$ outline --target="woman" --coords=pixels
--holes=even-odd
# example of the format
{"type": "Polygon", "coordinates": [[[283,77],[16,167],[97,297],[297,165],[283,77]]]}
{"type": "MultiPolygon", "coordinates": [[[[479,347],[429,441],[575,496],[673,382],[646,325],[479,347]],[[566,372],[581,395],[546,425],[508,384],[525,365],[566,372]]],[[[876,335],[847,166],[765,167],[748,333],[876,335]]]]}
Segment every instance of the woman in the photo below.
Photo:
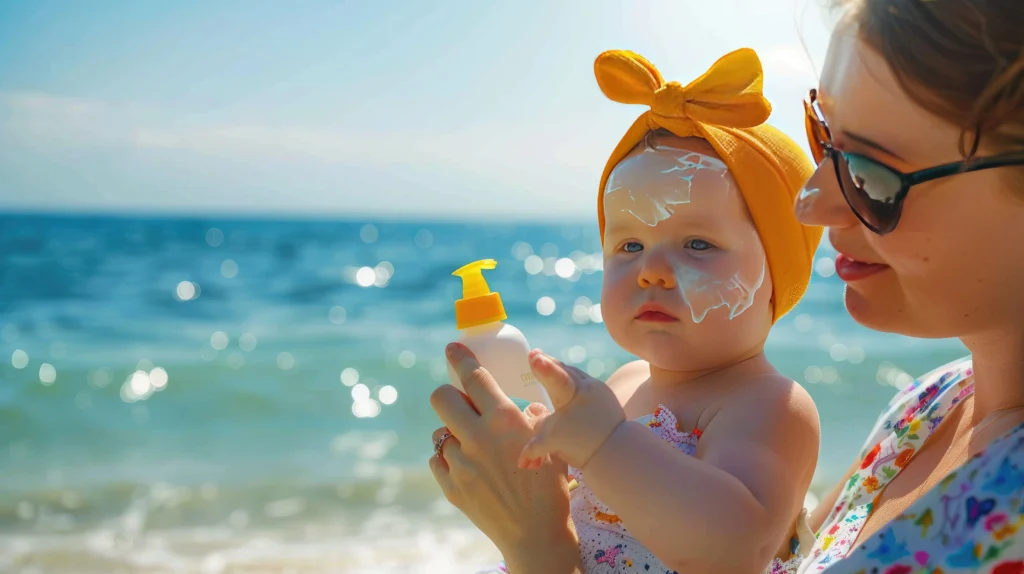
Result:
{"type": "MultiPolygon", "coordinates": [[[[1024,572],[1024,413],[1024,257],[1014,252],[1024,245],[1024,6],[1019,0],[853,0],[840,2],[843,16],[833,35],[819,87],[807,99],[809,139],[820,165],[795,207],[804,224],[828,226],[830,240],[839,253],[836,272],[847,284],[846,307],[857,322],[877,330],[927,338],[959,337],[972,357],[938,369],[896,396],[881,417],[846,477],[808,519],[818,536],[803,567],[803,571],[903,573],[920,572],[1024,572]]],[[[515,457],[541,410],[520,414],[494,398],[488,376],[468,357],[453,357],[476,408],[456,440],[443,441],[443,458],[432,458],[432,467],[447,496],[497,544],[512,572],[574,572],[576,544],[568,521],[564,482],[553,465],[528,474],[515,468],[515,457]]],[[[443,387],[433,397],[434,407],[445,417],[462,398],[453,388],[443,387]]]]}

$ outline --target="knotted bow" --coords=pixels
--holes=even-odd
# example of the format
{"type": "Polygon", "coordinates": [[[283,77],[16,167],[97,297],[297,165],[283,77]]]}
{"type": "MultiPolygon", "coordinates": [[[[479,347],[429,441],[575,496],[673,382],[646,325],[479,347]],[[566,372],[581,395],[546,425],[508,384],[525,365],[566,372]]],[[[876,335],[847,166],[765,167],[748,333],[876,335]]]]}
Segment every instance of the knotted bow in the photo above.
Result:
{"type": "Polygon", "coordinates": [[[656,67],[639,54],[622,50],[605,51],[595,61],[595,73],[600,89],[609,99],[622,103],[647,105],[652,109],[644,114],[648,129],[665,128],[680,137],[699,135],[693,122],[714,126],[734,128],[750,128],[764,123],[771,114],[771,105],[763,95],[763,73],[761,64],[756,52],[748,48],[742,48],[725,55],[716,62],[701,76],[684,87],[677,82],[665,82],[656,67]]]}

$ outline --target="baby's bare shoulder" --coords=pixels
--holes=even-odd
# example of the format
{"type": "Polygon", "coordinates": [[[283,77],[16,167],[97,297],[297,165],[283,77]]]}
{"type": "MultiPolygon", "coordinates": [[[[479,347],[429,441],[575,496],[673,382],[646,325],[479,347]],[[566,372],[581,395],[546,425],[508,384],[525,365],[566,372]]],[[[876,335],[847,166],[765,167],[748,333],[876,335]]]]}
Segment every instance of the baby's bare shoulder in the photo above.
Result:
{"type": "Polygon", "coordinates": [[[625,364],[617,369],[606,381],[607,386],[612,390],[619,399],[622,404],[626,404],[640,386],[650,378],[650,367],[648,362],[641,360],[637,360],[625,364]]]}
{"type": "Polygon", "coordinates": [[[616,389],[634,387],[646,381],[650,376],[650,368],[648,362],[641,360],[637,360],[624,364],[613,372],[606,381],[607,386],[616,389]]]}
{"type": "Polygon", "coordinates": [[[741,420],[747,422],[744,426],[755,429],[764,426],[785,427],[802,432],[810,430],[818,433],[819,423],[817,409],[811,396],[800,384],[780,374],[774,374],[760,377],[736,390],[729,400],[724,401],[716,419],[721,418],[732,421],[741,420]]]}

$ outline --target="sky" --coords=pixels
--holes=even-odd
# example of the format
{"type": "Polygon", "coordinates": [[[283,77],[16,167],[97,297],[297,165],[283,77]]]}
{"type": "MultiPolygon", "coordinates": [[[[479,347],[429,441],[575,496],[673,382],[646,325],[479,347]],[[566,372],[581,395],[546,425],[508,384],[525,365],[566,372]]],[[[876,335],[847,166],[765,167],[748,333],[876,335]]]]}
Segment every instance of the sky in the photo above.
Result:
{"type": "Polygon", "coordinates": [[[814,85],[828,41],[829,21],[816,0],[526,0],[350,1],[176,0],[172,2],[18,0],[0,3],[0,211],[292,215],[387,219],[586,219],[595,215],[596,190],[606,158],[643,108],[614,103],[601,94],[593,75],[593,59],[605,49],[631,49],[650,59],[667,79],[687,84],[728,51],[747,46],[759,51],[765,71],[765,93],[775,108],[770,121],[804,145],[801,98],[814,85]]]}

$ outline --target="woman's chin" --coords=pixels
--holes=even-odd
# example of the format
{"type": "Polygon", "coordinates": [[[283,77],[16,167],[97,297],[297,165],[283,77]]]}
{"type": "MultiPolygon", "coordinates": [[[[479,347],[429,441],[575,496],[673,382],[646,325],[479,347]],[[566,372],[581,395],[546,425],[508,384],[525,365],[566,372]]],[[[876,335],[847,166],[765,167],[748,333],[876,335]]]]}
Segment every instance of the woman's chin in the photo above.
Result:
{"type": "Polygon", "coordinates": [[[860,325],[880,332],[901,333],[905,331],[902,324],[905,314],[898,305],[896,297],[880,297],[875,294],[867,295],[847,285],[844,291],[845,308],[852,319],[860,325]]]}

